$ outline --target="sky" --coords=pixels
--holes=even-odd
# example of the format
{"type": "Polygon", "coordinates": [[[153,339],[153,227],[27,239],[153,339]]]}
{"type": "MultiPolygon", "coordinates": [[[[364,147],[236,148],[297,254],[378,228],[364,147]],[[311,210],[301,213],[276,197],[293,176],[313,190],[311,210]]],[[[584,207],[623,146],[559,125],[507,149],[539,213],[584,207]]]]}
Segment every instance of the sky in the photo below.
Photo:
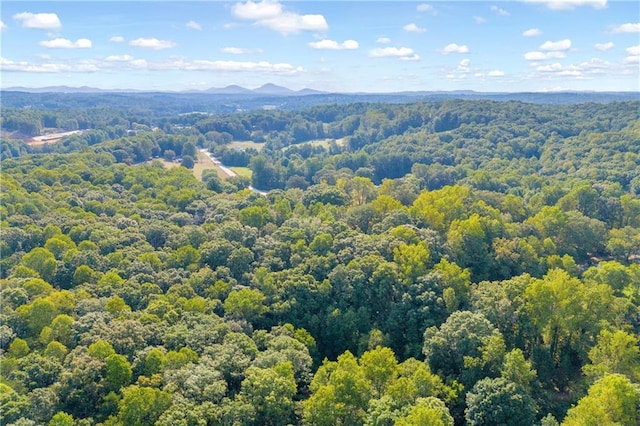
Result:
{"type": "Polygon", "coordinates": [[[473,90],[483,92],[508,92],[578,90],[601,91],[640,91],[640,3],[636,1],[587,0],[461,1],[239,1],[48,1],[36,2],[3,0],[0,4],[0,87],[88,86],[103,89],[126,89],[172,91],[219,88],[234,84],[253,89],[269,82],[296,90],[306,88],[334,92],[372,92],[473,90]]]}

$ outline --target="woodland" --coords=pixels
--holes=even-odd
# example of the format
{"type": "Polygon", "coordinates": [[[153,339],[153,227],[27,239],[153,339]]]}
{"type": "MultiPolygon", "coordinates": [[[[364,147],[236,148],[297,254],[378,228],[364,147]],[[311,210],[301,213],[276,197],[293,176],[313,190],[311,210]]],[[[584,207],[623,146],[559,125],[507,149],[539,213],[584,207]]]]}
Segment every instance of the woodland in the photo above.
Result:
{"type": "Polygon", "coordinates": [[[0,221],[0,423],[8,425],[524,425],[638,425],[640,418],[640,101],[552,104],[511,101],[448,99],[424,101],[330,103],[297,108],[225,112],[202,105],[185,112],[159,107],[144,96],[118,105],[75,106],[60,94],[46,94],[51,99],[37,106],[2,106],[0,221]],[[226,165],[249,169],[249,176],[227,177],[207,169],[199,179],[193,173],[201,148],[209,151],[226,165]],[[51,130],[83,130],[52,144],[32,145],[27,139],[51,130]]]}

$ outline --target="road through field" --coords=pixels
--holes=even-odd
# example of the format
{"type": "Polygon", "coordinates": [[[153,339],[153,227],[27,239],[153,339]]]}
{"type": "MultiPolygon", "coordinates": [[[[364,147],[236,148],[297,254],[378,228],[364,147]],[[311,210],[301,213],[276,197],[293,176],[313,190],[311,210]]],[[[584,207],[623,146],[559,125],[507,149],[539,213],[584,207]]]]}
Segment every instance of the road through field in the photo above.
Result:
{"type": "MultiPolygon", "coordinates": [[[[221,161],[212,155],[208,150],[203,148],[204,149],[200,149],[200,152],[204,153],[217,167],[230,177],[239,176],[235,172],[228,167],[221,163],[221,161]]],[[[266,195],[267,192],[259,190],[251,186],[247,187],[252,191],[261,195],[266,195]]]]}

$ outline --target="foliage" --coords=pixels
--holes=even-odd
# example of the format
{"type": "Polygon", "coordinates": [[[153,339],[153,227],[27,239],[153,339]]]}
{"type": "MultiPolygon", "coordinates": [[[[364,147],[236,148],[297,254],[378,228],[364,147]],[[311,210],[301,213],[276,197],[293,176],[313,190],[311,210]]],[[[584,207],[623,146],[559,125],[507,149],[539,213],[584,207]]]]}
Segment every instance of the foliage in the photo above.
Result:
{"type": "Polygon", "coordinates": [[[0,362],[2,366],[0,402],[4,422],[22,424],[368,424],[538,424],[636,423],[638,367],[640,158],[634,147],[638,132],[637,102],[556,105],[443,99],[426,102],[331,104],[295,110],[233,112],[215,104],[224,114],[188,113],[152,94],[123,95],[122,108],[84,105],[94,96],[51,96],[47,104],[64,106],[47,110],[39,94],[30,108],[3,108],[3,126],[9,136],[68,126],[87,131],[39,148],[3,139],[0,202],[0,362]],[[207,149],[225,163],[252,167],[252,187],[271,190],[266,194],[208,173],[199,181],[187,167],[165,167],[158,157],[188,164],[200,149],[207,149]]]}

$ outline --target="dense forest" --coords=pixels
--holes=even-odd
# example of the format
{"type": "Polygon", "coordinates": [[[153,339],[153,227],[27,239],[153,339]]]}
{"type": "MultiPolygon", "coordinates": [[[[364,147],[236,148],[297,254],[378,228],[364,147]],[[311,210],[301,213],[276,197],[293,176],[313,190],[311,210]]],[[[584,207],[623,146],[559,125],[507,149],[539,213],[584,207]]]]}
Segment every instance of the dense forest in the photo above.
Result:
{"type": "Polygon", "coordinates": [[[48,425],[638,425],[640,417],[640,101],[557,105],[511,101],[442,99],[433,101],[332,103],[298,108],[221,113],[216,110],[160,111],[141,96],[132,107],[62,105],[52,94],[50,104],[27,108],[2,106],[0,218],[0,410],[3,425],[48,425]],[[227,178],[211,169],[194,176],[200,149],[208,150],[226,165],[246,168],[250,175],[227,178]],[[82,130],[53,144],[33,145],[29,137],[65,130],[82,130]]]}

